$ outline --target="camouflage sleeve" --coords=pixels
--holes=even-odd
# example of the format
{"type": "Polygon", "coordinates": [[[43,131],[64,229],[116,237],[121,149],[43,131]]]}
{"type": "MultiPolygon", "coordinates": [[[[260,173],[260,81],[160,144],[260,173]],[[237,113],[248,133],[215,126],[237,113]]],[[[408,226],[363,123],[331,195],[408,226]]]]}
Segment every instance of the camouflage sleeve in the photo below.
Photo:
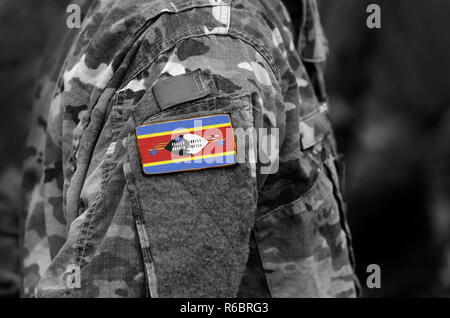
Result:
{"type": "MultiPolygon", "coordinates": [[[[232,297],[236,295],[247,262],[250,233],[253,227],[257,209],[258,185],[263,183],[255,159],[257,144],[253,137],[257,128],[283,127],[284,117],[280,85],[270,65],[250,44],[225,35],[230,21],[230,5],[219,2],[206,7],[193,5],[195,9],[172,15],[161,15],[140,37],[132,48],[120,47],[124,53],[120,56],[113,55],[127,37],[122,25],[116,24],[111,34],[120,38],[107,53],[112,56],[98,54],[96,45],[113,45],[111,39],[97,34],[83,34],[62,72],[49,110],[43,183],[45,230],[49,246],[47,255],[52,260],[39,281],[38,296],[102,296],[115,295],[144,296],[146,288],[151,297],[232,297]],[[242,163],[234,166],[190,172],[150,176],[144,175],[135,132],[135,128],[147,124],[216,115],[229,114],[234,128],[242,131],[237,147],[242,149],[242,163]],[[210,96],[161,110],[162,104],[154,99],[152,87],[166,79],[188,74],[200,68],[203,78],[202,84],[210,88],[210,96]],[[157,41],[170,45],[153,58],[157,41]],[[203,26],[185,31],[181,25],[203,26]],[[121,64],[107,59],[121,57],[121,64]],[[169,38],[178,36],[174,46],[169,38]],[[94,43],[84,44],[84,36],[94,43]]],[[[279,141],[267,134],[263,138],[271,140],[274,147],[279,141]]],[[[49,258],[29,257],[35,262],[49,258]]],[[[32,231],[28,231],[29,240],[32,241],[32,231]]],[[[123,13],[110,10],[112,15],[123,13]]],[[[96,24],[95,15],[90,22],[96,24]]]]}
{"type": "MultiPolygon", "coordinates": [[[[260,173],[261,167],[257,161],[258,133],[265,129],[264,139],[272,140],[272,147],[277,147],[279,134],[271,134],[271,128],[284,127],[284,117],[280,86],[269,65],[255,49],[242,41],[228,37],[210,35],[206,37],[188,39],[179,43],[174,49],[164,54],[153,64],[118,92],[122,102],[114,107],[125,107],[130,104],[135,105],[139,110],[133,120],[133,127],[147,124],[225,114],[230,114],[240,157],[239,166],[148,177],[142,173],[142,160],[135,136],[128,140],[129,167],[125,170],[128,175],[129,188],[136,199],[136,217],[145,227],[137,227],[143,245],[149,239],[154,267],[154,280],[158,285],[154,292],[161,297],[235,297],[247,262],[250,235],[256,217],[258,190],[262,185],[266,176],[260,173]],[[148,111],[158,107],[151,89],[168,78],[176,78],[200,70],[212,91],[212,95],[196,101],[174,107],[151,115],[148,111]]],[[[271,170],[266,161],[266,175],[271,170]]]]}
{"type": "Polygon", "coordinates": [[[292,39],[272,1],[185,0],[155,1],[150,6],[138,1],[103,1],[98,3],[67,58],[49,111],[43,189],[46,226],[51,261],[39,281],[37,295],[44,297],[233,297],[244,290],[251,296],[252,286],[241,281],[244,276],[254,282],[263,279],[271,297],[353,295],[352,270],[348,260],[346,233],[341,227],[340,202],[332,148],[328,138],[331,129],[326,117],[326,108],[318,103],[292,39]],[[259,254],[258,270],[248,270],[254,267],[248,254],[259,254]],[[212,160],[219,157],[237,164],[212,160]],[[195,165],[185,172],[187,161],[195,165]]]}

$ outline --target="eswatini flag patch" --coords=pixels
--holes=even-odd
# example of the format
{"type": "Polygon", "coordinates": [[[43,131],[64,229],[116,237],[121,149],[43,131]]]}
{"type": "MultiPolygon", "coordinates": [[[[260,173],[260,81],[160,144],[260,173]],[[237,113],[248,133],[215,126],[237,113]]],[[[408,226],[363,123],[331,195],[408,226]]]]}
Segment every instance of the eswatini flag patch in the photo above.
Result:
{"type": "Polygon", "coordinates": [[[150,175],[214,168],[233,165],[236,164],[236,145],[230,115],[217,115],[188,119],[154,123],[141,126],[136,129],[136,134],[144,173],[150,175]]]}

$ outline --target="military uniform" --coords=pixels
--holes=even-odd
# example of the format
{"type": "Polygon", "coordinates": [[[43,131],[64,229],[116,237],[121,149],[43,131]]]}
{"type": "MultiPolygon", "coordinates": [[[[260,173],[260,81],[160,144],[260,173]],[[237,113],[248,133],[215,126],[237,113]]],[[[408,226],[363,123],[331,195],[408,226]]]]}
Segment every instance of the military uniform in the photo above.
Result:
{"type": "Polygon", "coordinates": [[[54,90],[48,113],[42,182],[31,198],[25,241],[26,292],[41,297],[352,297],[356,294],[350,234],[345,221],[345,207],[340,189],[337,156],[326,107],[320,64],[324,61],[326,45],[319,22],[315,1],[303,1],[304,18],[300,32],[300,45],[296,47],[288,13],[281,2],[269,0],[120,1],[106,0],[93,3],[66,57],[54,90]],[[197,118],[228,116],[235,131],[267,130],[269,134],[256,142],[251,135],[235,139],[239,164],[187,172],[146,174],[144,161],[157,153],[156,149],[144,149],[139,139],[139,129],[184,122],[197,118]],[[279,149],[274,157],[259,147],[268,140],[279,149]],[[187,82],[198,87],[186,91],[187,82]]]}

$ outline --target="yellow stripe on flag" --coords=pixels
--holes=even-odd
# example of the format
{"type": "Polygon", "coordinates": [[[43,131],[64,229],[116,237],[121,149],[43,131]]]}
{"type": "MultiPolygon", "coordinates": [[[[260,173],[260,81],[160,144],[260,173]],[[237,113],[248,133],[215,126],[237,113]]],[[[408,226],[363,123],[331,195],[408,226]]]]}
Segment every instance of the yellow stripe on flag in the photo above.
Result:
{"type": "Polygon", "coordinates": [[[230,127],[231,129],[231,124],[229,123],[224,123],[226,124],[222,124],[214,125],[197,127],[189,129],[184,129],[167,132],[156,133],[152,134],[137,136],[137,139],[144,139],[168,135],[175,135],[184,133],[188,133],[198,131],[210,129],[219,128],[230,127]]]}

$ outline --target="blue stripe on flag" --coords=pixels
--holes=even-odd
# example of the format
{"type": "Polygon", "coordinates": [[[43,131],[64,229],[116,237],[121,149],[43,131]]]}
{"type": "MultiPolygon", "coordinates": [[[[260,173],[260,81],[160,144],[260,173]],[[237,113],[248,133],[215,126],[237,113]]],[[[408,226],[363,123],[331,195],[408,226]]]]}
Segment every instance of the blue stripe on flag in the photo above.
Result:
{"type": "Polygon", "coordinates": [[[218,116],[204,117],[195,119],[181,120],[171,122],[151,124],[145,126],[141,126],[137,128],[137,135],[139,136],[153,134],[155,133],[168,132],[180,129],[188,129],[200,127],[205,126],[217,125],[221,124],[230,123],[230,117],[226,115],[216,115],[218,116]]]}
{"type": "Polygon", "coordinates": [[[230,155],[226,156],[207,159],[197,160],[193,162],[187,162],[173,163],[162,165],[152,166],[148,167],[144,167],[144,172],[147,174],[158,174],[174,172],[190,170],[195,170],[222,166],[236,164],[236,155],[230,155]]]}

